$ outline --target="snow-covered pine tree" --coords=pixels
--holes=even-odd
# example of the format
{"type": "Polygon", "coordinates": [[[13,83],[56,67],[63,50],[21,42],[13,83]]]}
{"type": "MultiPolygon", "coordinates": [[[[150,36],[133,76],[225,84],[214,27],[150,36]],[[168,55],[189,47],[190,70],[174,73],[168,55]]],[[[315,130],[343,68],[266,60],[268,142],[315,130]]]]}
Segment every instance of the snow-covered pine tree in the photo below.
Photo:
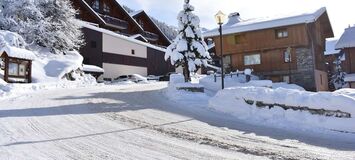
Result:
{"type": "Polygon", "coordinates": [[[334,75],[332,77],[331,82],[337,90],[343,88],[346,84],[344,80],[345,78],[346,73],[342,71],[342,67],[341,66],[343,54],[340,54],[334,62],[334,63],[336,66],[334,75]]]}
{"type": "Polygon", "coordinates": [[[75,16],[77,11],[72,7],[70,0],[38,0],[37,4],[40,10],[44,17],[45,24],[41,27],[40,31],[39,36],[36,40],[39,45],[51,48],[53,52],[57,54],[64,53],[69,50],[79,49],[84,42],[83,35],[81,31],[80,27],[76,22],[75,16]]]}
{"type": "Polygon", "coordinates": [[[59,54],[69,50],[78,49],[84,42],[80,28],[75,21],[75,16],[76,12],[71,5],[70,0],[1,0],[0,3],[1,10],[0,15],[0,30],[8,30],[19,34],[30,44],[34,43],[43,47],[51,49],[53,53],[59,54]]]}
{"type": "Polygon", "coordinates": [[[211,59],[211,58],[208,52],[207,45],[204,41],[201,30],[199,25],[200,19],[196,15],[191,12],[194,11],[194,7],[189,4],[189,0],[185,0],[184,10],[180,12],[178,16],[179,26],[179,33],[170,46],[169,45],[165,54],[165,60],[170,59],[172,65],[176,67],[182,66],[184,72],[185,82],[191,81],[190,72],[196,72],[198,68],[202,65],[207,65],[207,60],[211,59]]]}
{"type": "Polygon", "coordinates": [[[17,33],[24,37],[27,43],[31,43],[35,41],[36,31],[39,27],[40,22],[42,21],[43,17],[41,13],[36,6],[34,2],[34,0],[1,0],[0,3],[1,12],[0,13],[0,29],[2,30],[6,30],[17,33]]]}

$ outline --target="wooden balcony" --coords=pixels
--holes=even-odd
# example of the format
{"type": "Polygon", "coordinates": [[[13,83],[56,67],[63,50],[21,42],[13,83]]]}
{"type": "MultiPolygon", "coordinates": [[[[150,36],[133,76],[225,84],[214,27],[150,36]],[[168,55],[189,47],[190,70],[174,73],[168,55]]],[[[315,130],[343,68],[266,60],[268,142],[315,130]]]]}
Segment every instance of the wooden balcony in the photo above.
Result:
{"type": "Polygon", "coordinates": [[[143,34],[143,35],[147,40],[152,41],[158,41],[159,39],[159,35],[156,34],[151,32],[145,31],[143,34]]]}
{"type": "Polygon", "coordinates": [[[123,30],[127,29],[129,24],[127,23],[129,22],[113,17],[107,15],[99,14],[100,16],[107,24],[108,25],[115,28],[123,30]]]}

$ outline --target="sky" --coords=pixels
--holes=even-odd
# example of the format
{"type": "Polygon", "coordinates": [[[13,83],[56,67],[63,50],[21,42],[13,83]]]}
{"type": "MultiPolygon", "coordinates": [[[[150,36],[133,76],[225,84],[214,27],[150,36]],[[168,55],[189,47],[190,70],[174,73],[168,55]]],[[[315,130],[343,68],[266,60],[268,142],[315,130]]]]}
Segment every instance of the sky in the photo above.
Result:
{"type": "MultiPolygon", "coordinates": [[[[234,12],[239,12],[242,19],[247,19],[273,16],[283,14],[302,13],[316,10],[322,7],[326,7],[334,31],[335,37],[340,37],[344,30],[346,28],[355,24],[355,0],[190,0],[190,2],[195,8],[195,14],[199,16],[201,20],[200,26],[209,29],[216,28],[216,23],[213,16],[220,10],[227,15],[234,12]]],[[[177,19],[176,19],[178,12],[182,10],[184,0],[117,0],[123,5],[125,5],[135,10],[139,10],[143,9],[150,15],[161,21],[171,25],[177,26],[177,19]]]]}

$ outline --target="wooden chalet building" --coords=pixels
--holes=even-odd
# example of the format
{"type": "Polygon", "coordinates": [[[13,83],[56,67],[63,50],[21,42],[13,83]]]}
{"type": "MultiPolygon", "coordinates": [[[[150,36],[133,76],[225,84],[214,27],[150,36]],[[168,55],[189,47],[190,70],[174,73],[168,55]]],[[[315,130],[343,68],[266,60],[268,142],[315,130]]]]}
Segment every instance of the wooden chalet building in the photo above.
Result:
{"type": "Polygon", "coordinates": [[[131,15],[115,0],[72,0],[73,6],[79,13],[76,17],[81,20],[79,24],[83,27],[83,31],[85,38],[86,44],[80,51],[84,58],[84,64],[99,66],[105,70],[103,77],[107,80],[111,80],[121,75],[140,74],[144,76],[151,75],[162,75],[174,71],[174,67],[164,61],[165,47],[170,46],[170,41],[160,29],[154,23],[145,12],[137,12],[137,14],[131,15]]]}
{"type": "MultiPolygon", "coordinates": [[[[287,82],[297,84],[308,90],[315,91],[324,91],[328,90],[328,85],[327,68],[324,59],[325,43],[325,39],[334,36],[326,8],[321,8],[313,13],[301,14],[292,16],[261,19],[241,20],[239,13],[234,13],[229,16],[229,21],[223,27],[223,46],[225,67],[230,67],[230,70],[243,70],[247,68],[253,69],[255,73],[263,79],[269,79],[275,82],[287,82]]],[[[213,38],[216,48],[216,54],[220,55],[219,33],[217,28],[203,33],[206,38],[213,38]]]]}
{"type": "Polygon", "coordinates": [[[349,85],[351,88],[355,88],[355,26],[353,27],[351,27],[347,28],[335,46],[336,49],[341,50],[341,53],[344,54],[344,60],[342,63],[342,67],[343,71],[347,73],[345,80],[349,85]]]}

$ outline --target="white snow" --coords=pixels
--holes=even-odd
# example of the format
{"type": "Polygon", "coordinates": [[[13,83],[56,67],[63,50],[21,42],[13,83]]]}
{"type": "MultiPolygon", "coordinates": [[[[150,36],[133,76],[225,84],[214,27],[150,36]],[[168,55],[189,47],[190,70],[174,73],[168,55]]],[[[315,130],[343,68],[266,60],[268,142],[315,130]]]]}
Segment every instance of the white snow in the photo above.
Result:
{"type": "Polygon", "coordinates": [[[5,51],[9,57],[24,59],[29,60],[34,60],[35,58],[35,57],[34,53],[28,50],[20,48],[14,47],[7,45],[3,46],[5,47],[0,47],[0,52],[2,55],[5,51]]]}
{"type": "Polygon", "coordinates": [[[335,46],[337,43],[339,39],[335,39],[334,38],[330,39],[327,39],[326,42],[326,51],[323,53],[326,55],[330,55],[339,54],[340,52],[340,50],[336,50],[335,47],[335,46]]]}
{"type": "MultiPolygon", "coordinates": [[[[262,18],[246,20],[237,23],[225,25],[223,27],[223,35],[225,35],[235,33],[239,33],[257,30],[272,28],[286,26],[305,23],[311,23],[316,21],[320,16],[326,12],[326,8],[323,7],[314,12],[310,13],[298,13],[294,15],[279,16],[273,17],[262,18]]],[[[218,28],[202,33],[206,37],[213,37],[219,35],[219,33],[218,28]]]]}
{"type": "Polygon", "coordinates": [[[92,65],[85,65],[84,63],[83,67],[83,71],[89,72],[93,72],[104,73],[104,69],[103,69],[100,67],[92,65]]]}
{"type": "Polygon", "coordinates": [[[355,99],[351,97],[337,93],[323,92],[315,93],[311,92],[280,88],[276,89],[272,89],[263,87],[232,87],[218,92],[216,96],[209,100],[209,106],[214,109],[221,112],[230,114],[240,119],[254,123],[283,128],[287,128],[292,125],[299,128],[308,127],[324,128],[325,129],[355,133],[355,116],[355,99]],[[294,111],[291,109],[285,110],[280,107],[268,108],[258,108],[255,103],[252,105],[246,103],[245,100],[259,101],[265,104],[277,104],[296,107],[307,107],[313,109],[321,109],[333,111],[340,111],[352,114],[352,118],[343,118],[329,117],[318,115],[313,115],[305,111],[294,111]]]}
{"type": "Polygon", "coordinates": [[[355,74],[346,74],[344,80],[346,82],[355,82],[355,74]]]}
{"type": "Polygon", "coordinates": [[[25,47],[25,43],[21,36],[15,33],[7,31],[1,30],[0,31],[0,55],[6,52],[9,57],[24,59],[29,60],[33,60],[35,59],[35,55],[30,51],[24,48],[25,47]]]}
{"type": "Polygon", "coordinates": [[[355,47],[355,25],[354,27],[350,27],[346,29],[345,30],[345,31],[335,46],[336,49],[350,48],[355,47]]]}

